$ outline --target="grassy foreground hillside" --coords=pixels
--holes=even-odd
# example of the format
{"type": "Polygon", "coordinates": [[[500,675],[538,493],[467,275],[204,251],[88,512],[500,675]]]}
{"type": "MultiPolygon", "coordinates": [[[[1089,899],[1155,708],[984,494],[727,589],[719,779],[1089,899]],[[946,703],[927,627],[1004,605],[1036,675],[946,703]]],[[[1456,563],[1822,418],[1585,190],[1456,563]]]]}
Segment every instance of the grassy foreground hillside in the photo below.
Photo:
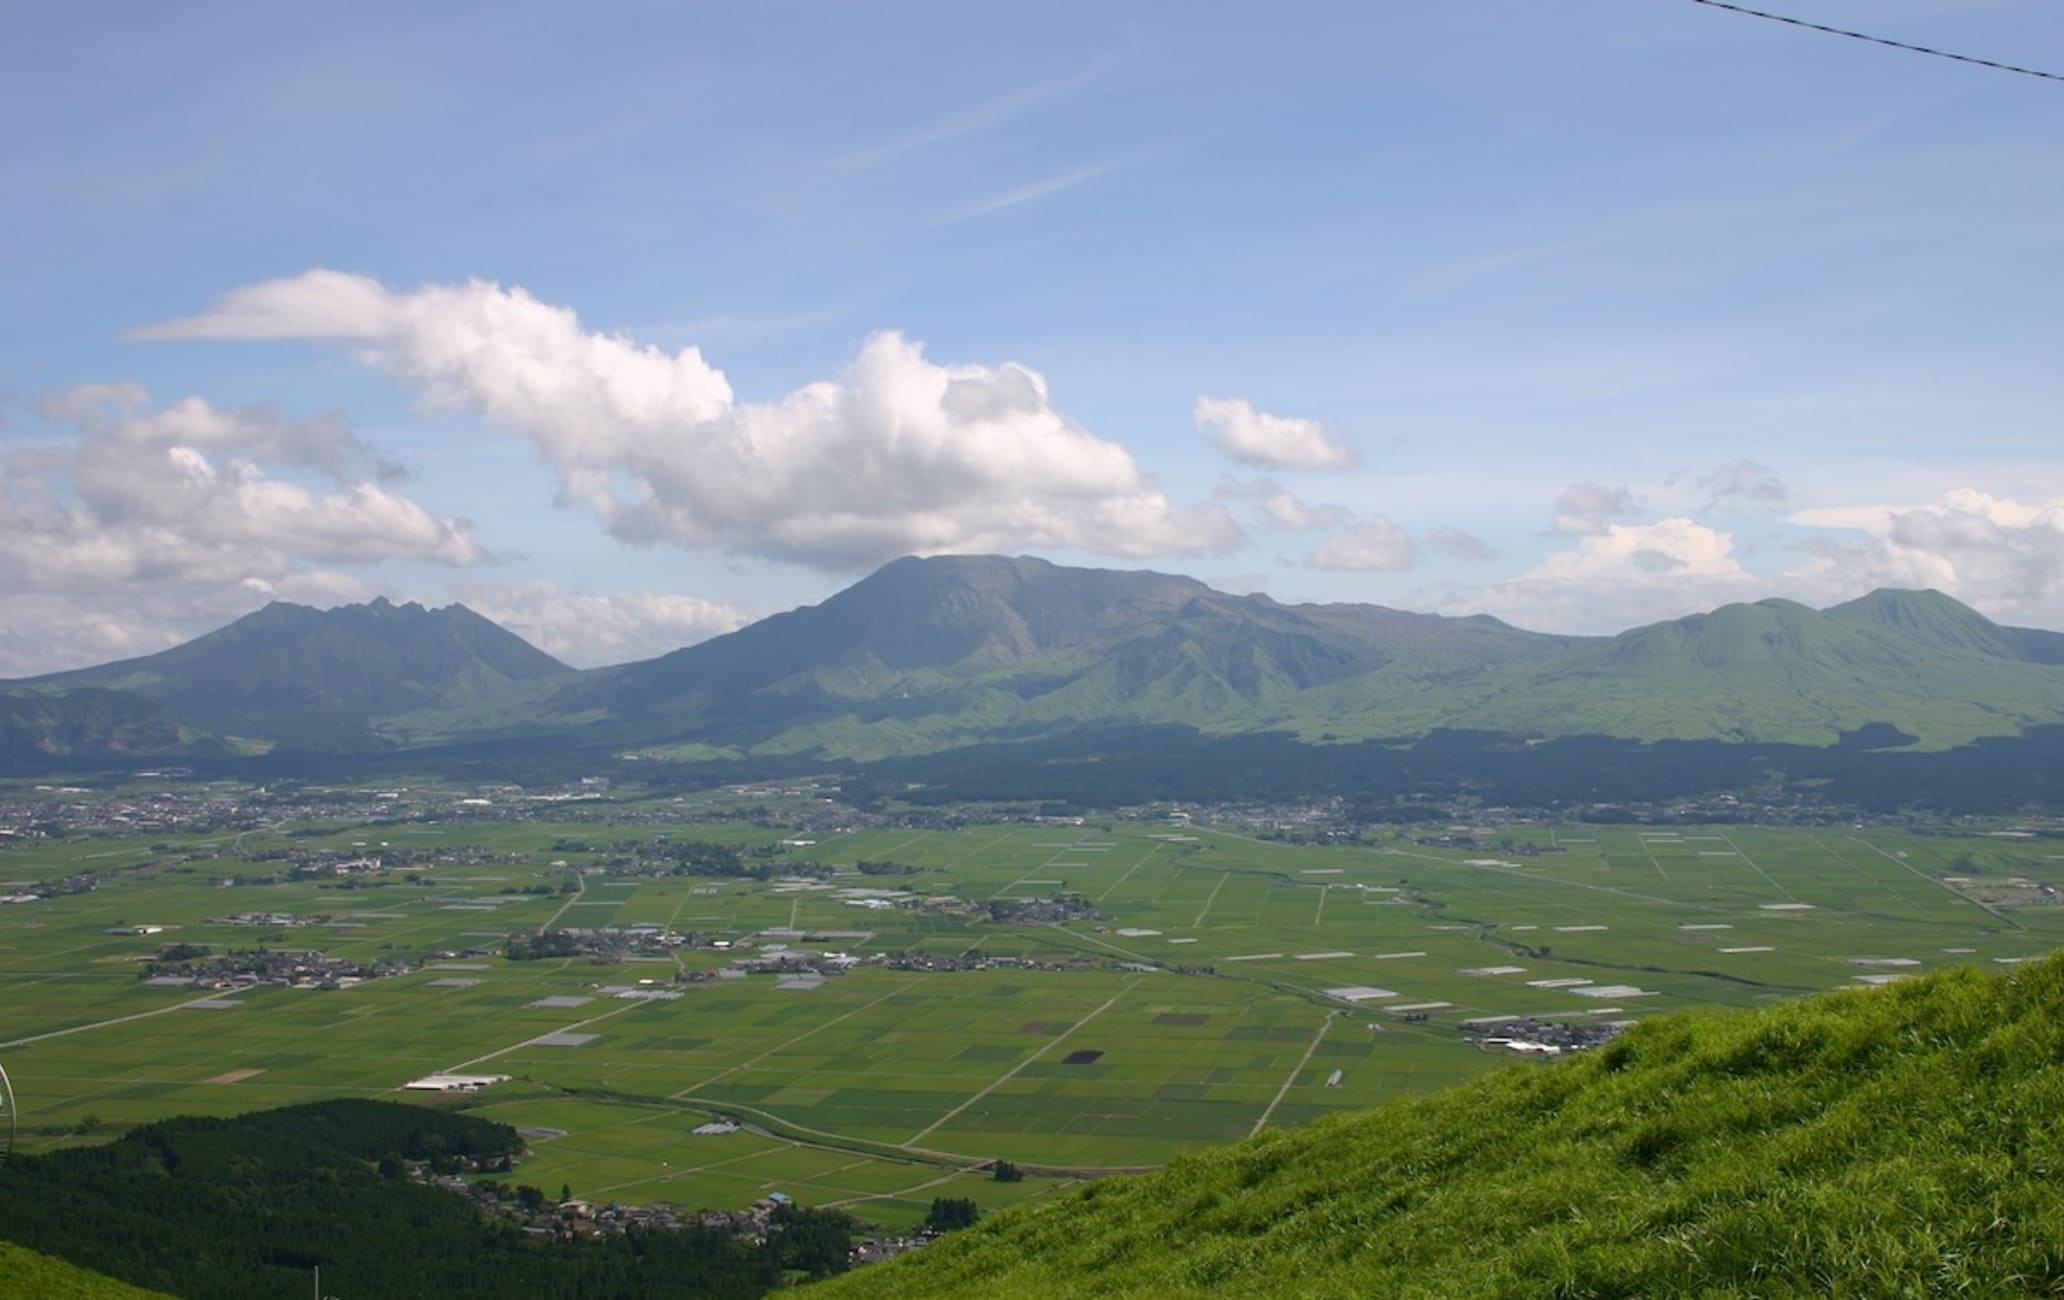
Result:
{"type": "Polygon", "coordinates": [[[162,1292],[144,1290],[7,1242],[0,1242],[0,1295],[47,1300],[166,1300],[162,1292]]]}
{"type": "Polygon", "coordinates": [[[1180,1160],[1160,1174],[1093,1184],[1070,1196],[1005,1212],[916,1254],[812,1289],[819,1297],[1160,1296],[2024,1296],[2064,1294],[2064,954],[1994,977],[1967,970],[1740,1015],[1659,1018],[1593,1055],[1548,1068],[1514,1067],[1457,1089],[1180,1160]]]}

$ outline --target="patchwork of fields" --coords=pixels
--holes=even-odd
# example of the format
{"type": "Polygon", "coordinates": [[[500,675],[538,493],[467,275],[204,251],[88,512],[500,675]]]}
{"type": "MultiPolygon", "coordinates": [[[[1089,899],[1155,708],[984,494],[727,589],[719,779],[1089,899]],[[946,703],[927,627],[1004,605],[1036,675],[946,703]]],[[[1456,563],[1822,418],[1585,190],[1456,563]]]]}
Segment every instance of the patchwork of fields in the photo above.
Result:
{"type": "Polygon", "coordinates": [[[828,880],[599,875],[607,842],[650,839],[630,809],[619,826],[460,822],[200,840],[89,840],[0,848],[0,889],[92,868],[108,874],[94,892],[0,907],[0,1060],[14,1078],[29,1148],[175,1113],[227,1113],[332,1095],[391,1096],[404,1081],[448,1069],[513,1077],[456,1102],[529,1131],[534,1151],[517,1180],[599,1199],[733,1207],[775,1190],[891,1222],[913,1222],[935,1196],[971,1196],[988,1206],[1043,1193],[1069,1172],[1153,1166],[1185,1151],[1449,1083],[1504,1061],[1463,1038],[1461,1022],[1512,1015],[1585,1023],[1698,1007],[1757,1003],[1954,964],[2013,963],[2064,943],[2064,907],[2044,902],[2043,885],[2064,886],[2064,843],[2038,839],[1918,836],[1880,829],[1504,828],[1449,847],[1423,831],[1339,847],[1300,847],[1212,829],[1123,823],[796,835],[743,824],[671,829],[674,838],[787,847],[779,862],[839,868],[828,880]],[[740,947],[605,966],[584,958],[506,961],[499,950],[511,931],[645,925],[863,959],[847,972],[801,988],[768,974],[675,983],[676,971],[730,967],[740,947]],[[145,984],[136,963],[170,943],[305,950],[364,960],[460,954],[353,988],[208,991],[145,984]],[[291,845],[364,854],[468,845],[484,860],[350,890],[316,882],[219,887],[210,881],[276,870],[250,856],[291,845]],[[998,924],[974,903],[1082,895],[1098,915],[1058,923],[998,924]],[[891,952],[1070,964],[1068,968],[896,969],[864,959],[891,952]],[[965,1166],[999,1157],[1052,1174],[1003,1184],[965,1166]],[[259,912],[329,919],[311,926],[228,924],[223,917],[259,912]],[[867,905],[857,890],[909,891],[925,906],[867,905]],[[908,864],[913,874],[861,876],[849,869],[862,859],[908,864]],[[578,894],[505,892],[560,884],[585,868],[578,894]],[[716,1114],[745,1122],[733,1133],[692,1134],[716,1114]]]}

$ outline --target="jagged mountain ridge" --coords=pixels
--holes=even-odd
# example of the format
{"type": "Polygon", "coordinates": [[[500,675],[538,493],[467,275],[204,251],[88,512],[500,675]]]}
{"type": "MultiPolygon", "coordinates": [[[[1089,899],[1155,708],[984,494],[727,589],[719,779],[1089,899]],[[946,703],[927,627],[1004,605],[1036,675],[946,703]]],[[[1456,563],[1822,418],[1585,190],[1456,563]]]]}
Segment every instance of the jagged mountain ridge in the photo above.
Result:
{"type": "Polygon", "coordinates": [[[1311,741],[1420,736],[1447,727],[1510,733],[1787,742],[1950,745],[2064,719],[2064,634],[2003,627],[1940,592],[1882,591],[1819,612],[1785,599],[1738,604],[1601,638],[1533,634],[1485,616],[1454,618],[1355,604],[1287,605],[1162,573],[1069,568],[1026,557],[961,556],[898,560],[824,601],[650,660],[577,673],[461,605],[438,611],[380,601],[323,612],[279,603],[161,655],[0,685],[0,700],[35,699],[50,752],[93,753],[89,725],[53,717],[70,711],[123,720],[102,748],[128,753],[200,743],[210,736],[331,748],[401,747],[520,738],[698,754],[807,753],[868,759],[1120,723],[1176,723],[1216,732],[1284,729],[1311,741]],[[89,688],[141,701],[125,710],[80,692],[89,688]]]}
{"type": "Polygon", "coordinates": [[[472,705],[519,683],[571,673],[565,665],[461,604],[431,610],[413,602],[397,605],[383,599],[326,610],[276,601],[216,631],[153,655],[2,684],[12,694],[68,698],[85,689],[122,693],[159,705],[187,727],[216,735],[264,740],[368,741],[370,723],[386,716],[430,708],[472,705]]]}
{"type": "Polygon", "coordinates": [[[1288,717],[1287,701],[1316,687],[1395,668],[1469,668],[1551,654],[1571,641],[1521,631],[1490,619],[1450,619],[1367,606],[1284,606],[1264,596],[1232,596],[1185,577],[1146,572],[1074,569],[1027,557],[937,557],[897,561],[820,604],[774,616],[739,631],[653,660],[590,674],[550,701],[552,710],[568,716],[640,717],[729,743],[762,744],[829,725],[936,731],[943,740],[973,739],[994,729],[1125,718],[1217,725],[1288,717]]]}

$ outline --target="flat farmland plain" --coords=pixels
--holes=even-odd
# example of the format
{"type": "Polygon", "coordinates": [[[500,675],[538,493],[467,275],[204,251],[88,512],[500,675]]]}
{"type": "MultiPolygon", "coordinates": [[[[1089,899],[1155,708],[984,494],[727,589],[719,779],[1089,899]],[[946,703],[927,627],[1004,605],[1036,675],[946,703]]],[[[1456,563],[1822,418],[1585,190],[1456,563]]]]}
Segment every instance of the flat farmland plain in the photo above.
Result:
{"type": "Polygon", "coordinates": [[[616,825],[497,822],[294,828],[229,837],[40,841],[0,849],[0,882],[39,882],[90,868],[103,874],[96,890],[0,907],[0,1055],[19,1092],[26,1148],[72,1142],[173,1113],[228,1113],[336,1095],[391,1096],[410,1078],[448,1069],[508,1075],[510,1082],[444,1102],[519,1126],[533,1148],[516,1179],[593,1198],[729,1208],[776,1190],[892,1223],[915,1221],[940,1194],[1002,1205],[1100,1171],[1148,1167],[1209,1144],[1445,1085],[1509,1060],[1464,1034],[1465,1023],[1520,1016],[1580,1024],[1774,1000],[1966,962],[1996,969],[2064,942],[2060,841],[1995,834],[1918,835],[1879,828],[1516,827],[1379,832],[1354,845],[1299,846],[1227,828],[1123,822],[809,834],[741,824],[641,825],[633,806],[616,825]],[[340,989],[265,987],[215,992],[145,983],[138,964],[172,943],[420,961],[412,971],[340,989]],[[706,945],[609,965],[584,957],[515,961],[501,955],[510,933],[642,925],[698,934],[706,945]],[[622,874],[621,864],[657,834],[762,849],[769,878],[622,874]],[[391,858],[405,848],[442,859],[342,879],[232,884],[277,871],[283,848],[391,858]],[[775,946],[857,962],[808,988],[734,966],[775,946]],[[991,903],[1081,898],[1095,915],[1012,922],[993,919],[991,903]],[[998,1183],[969,1166],[998,1157],[1036,1168],[1024,1183],[998,1183]],[[692,1132],[717,1116],[745,1126],[723,1134],[692,1132]],[[860,875],[861,860],[902,864],[898,873],[860,875]]]}

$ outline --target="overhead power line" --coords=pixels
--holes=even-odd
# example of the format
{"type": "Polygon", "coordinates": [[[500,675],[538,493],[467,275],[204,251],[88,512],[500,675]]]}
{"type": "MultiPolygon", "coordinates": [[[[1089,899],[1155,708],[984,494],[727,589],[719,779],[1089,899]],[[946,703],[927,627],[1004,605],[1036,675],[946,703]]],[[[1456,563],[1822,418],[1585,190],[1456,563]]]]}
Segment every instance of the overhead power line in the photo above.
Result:
{"type": "Polygon", "coordinates": [[[2064,83],[2064,75],[1946,51],[1807,21],[1801,19],[1754,9],[1721,0],[1692,0],[1696,3],[1757,18],[1897,49],[2002,71],[2064,83]]]}

